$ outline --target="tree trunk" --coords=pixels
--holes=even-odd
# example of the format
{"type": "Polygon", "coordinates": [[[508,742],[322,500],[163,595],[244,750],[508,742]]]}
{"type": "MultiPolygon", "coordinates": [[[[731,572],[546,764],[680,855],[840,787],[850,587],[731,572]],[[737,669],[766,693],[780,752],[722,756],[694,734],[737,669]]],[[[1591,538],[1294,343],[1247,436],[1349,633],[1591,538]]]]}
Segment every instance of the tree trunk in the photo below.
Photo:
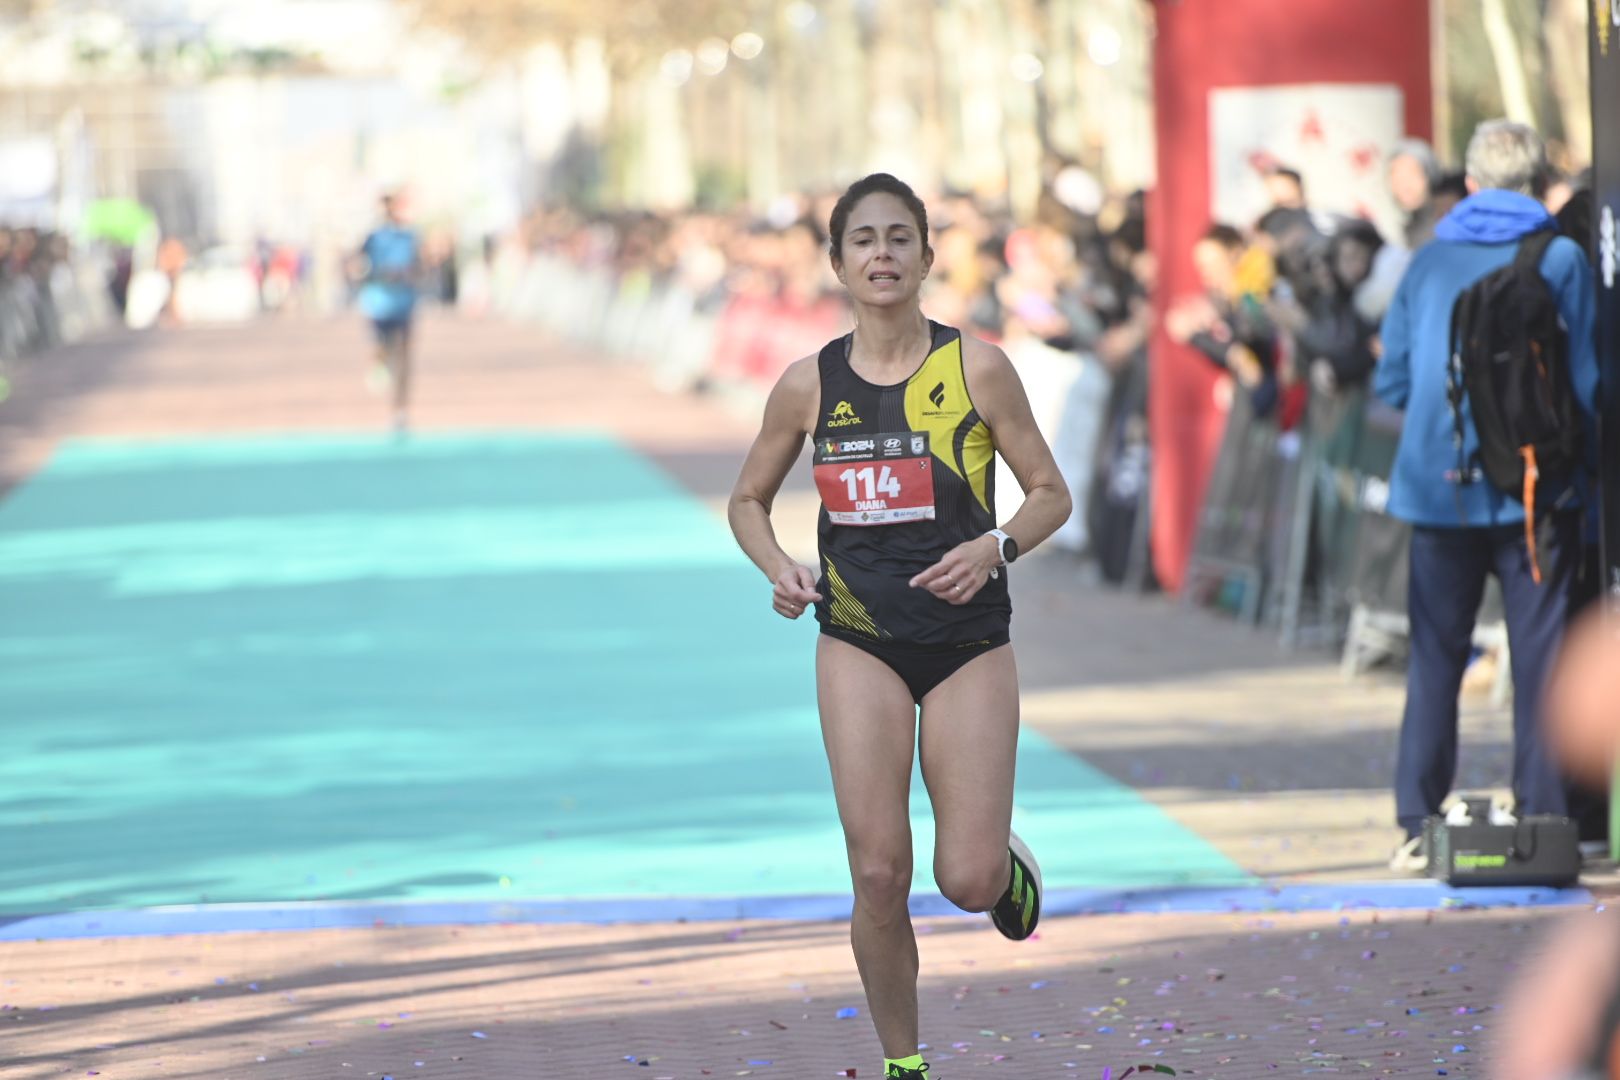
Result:
{"type": "Polygon", "coordinates": [[[1493,55],[1506,113],[1509,119],[1534,126],[1537,122],[1522,57],[1521,45],[1510,21],[1504,0],[1482,0],[1483,27],[1493,55]]]}
{"type": "Polygon", "coordinates": [[[1042,185],[1041,171],[1043,147],[1039,125],[1038,86],[1020,81],[1006,74],[1012,55],[1033,51],[1032,30],[1027,5],[1021,4],[1014,9],[1002,4],[992,4],[988,13],[992,37],[996,44],[996,70],[1001,76],[1002,111],[1004,120],[1003,145],[1006,156],[1006,190],[1009,207],[1018,218],[1028,219],[1034,215],[1042,185]]]}
{"type": "Polygon", "coordinates": [[[827,19],[828,50],[825,60],[830,78],[824,93],[833,106],[829,132],[829,158],[836,187],[846,185],[861,175],[868,156],[868,144],[863,110],[867,105],[867,55],[866,41],[854,0],[833,0],[822,8],[827,19]]]}
{"type": "Polygon", "coordinates": [[[1591,164],[1593,140],[1591,101],[1589,90],[1588,22],[1590,5],[1586,0],[1543,0],[1541,43],[1552,92],[1561,116],[1561,135],[1568,151],[1568,165],[1576,170],[1591,164]]]}

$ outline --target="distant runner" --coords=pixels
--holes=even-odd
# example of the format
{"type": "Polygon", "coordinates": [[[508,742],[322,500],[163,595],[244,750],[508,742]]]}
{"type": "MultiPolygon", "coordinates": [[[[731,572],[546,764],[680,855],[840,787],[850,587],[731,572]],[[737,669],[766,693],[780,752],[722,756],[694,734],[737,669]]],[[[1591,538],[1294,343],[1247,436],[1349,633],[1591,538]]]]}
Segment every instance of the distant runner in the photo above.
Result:
{"type": "Polygon", "coordinates": [[[421,245],[417,232],[406,225],[402,201],[398,193],[389,193],[380,200],[385,221],[366,238],[357,256],[362,266],[362,282],[358,297],[359,307],[373,325],[377,343],[376,363],[370,380],[380,388],[392,387],[393,422],[396,432],[408,431],[412,362],[412,329],[421,265],[421,245]]]}

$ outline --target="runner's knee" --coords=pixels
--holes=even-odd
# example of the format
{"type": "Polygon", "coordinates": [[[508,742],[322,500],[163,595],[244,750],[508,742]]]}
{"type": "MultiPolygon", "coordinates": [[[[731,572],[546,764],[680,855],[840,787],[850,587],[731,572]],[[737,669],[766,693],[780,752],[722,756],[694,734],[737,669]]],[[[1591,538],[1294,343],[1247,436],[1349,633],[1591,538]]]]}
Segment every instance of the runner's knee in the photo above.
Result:
{"type": "Polygon", "coordinates": [[[936,859],[935,872],[936,883],[942,895],[960,909],[970,912],[983,912],[994,906],[1008,888],[1008,864],[1005,848],[982,857],[955,857],[936,859]]]}
{"type": "Polygon", "coordinates": [[[897,909],[904,909],[909,897],[912,875],[911,861],[899,853],[878,853],[852,857],[852,879],[857,898],[869,910],[880,913],[897,909]]]}

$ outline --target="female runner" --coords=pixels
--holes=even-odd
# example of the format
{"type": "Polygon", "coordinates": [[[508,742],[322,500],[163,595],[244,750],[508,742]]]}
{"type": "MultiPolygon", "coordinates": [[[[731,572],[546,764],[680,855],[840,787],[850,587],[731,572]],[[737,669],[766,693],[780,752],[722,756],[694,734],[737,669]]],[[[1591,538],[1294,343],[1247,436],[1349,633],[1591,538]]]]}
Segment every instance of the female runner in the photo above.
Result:
{"type": "Polygon", "coordinates": [[[987,913],[1003,935],[1018,941],[1031,935],[1040,916],[1041,880],[1036,860],[1010,828],[1020,699],[1009,628],[1008,566],[1058,528],[1070,514],[1070,497],[1012,365],[1000,349],[925,318],[919,292],[933,262],[925,207],[908,185],[885,173],[852,184],[833,210],[830,222],[831,263],[853,300],[856,329],[790,366],[776,385],[730,500],[729,521],[742,549],[773,583],[773,608],[794,620],[813,602],[820,629],[816,660],[819,713],[854,886],[851,941],[890,1080],[929,1080],[919,1051],[916,942],[907,905],[913,870],[908,802],[914,755],[918,753],[936,824],[934,878],[943,895],[963,910],[987,913]],[[808,437],[813,438],[815,479],[822,501],[818,524],[820,574],[794,562],[777,543],[769,517],[773,500],[808,437]],[[994,457],[999,451],[1027,496],[1020,510],[996,529],[994,457]]]}

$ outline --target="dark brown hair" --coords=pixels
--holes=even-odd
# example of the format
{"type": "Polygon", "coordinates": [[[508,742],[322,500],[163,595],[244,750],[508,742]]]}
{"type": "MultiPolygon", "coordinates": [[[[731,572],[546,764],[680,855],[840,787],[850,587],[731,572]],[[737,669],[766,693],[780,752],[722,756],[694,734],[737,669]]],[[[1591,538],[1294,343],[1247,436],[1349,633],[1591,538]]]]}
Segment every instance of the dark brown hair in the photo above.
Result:
{"type": "Polygon", "coordinates": [[[830,254],[836,260],[842,262],[841,245],[850,214],[863,198],[871,194],[886,193],[899,198],[915,219],[925,251],[929,250],[927,213],[924,204],[909,185],[888,173],[873,173],[853,183],[839,199],[831,212],[829,223],[830,254]]]}
{"type": "Polygon", "coordinates": [[[1241,232],[1231,225],[1223,223],[1214,223],[1206,230],[1200,239],[1207,241],[1213,241],[1230,252],[1238,252],[1244,248],[1245,242],[1241,232]]]}

